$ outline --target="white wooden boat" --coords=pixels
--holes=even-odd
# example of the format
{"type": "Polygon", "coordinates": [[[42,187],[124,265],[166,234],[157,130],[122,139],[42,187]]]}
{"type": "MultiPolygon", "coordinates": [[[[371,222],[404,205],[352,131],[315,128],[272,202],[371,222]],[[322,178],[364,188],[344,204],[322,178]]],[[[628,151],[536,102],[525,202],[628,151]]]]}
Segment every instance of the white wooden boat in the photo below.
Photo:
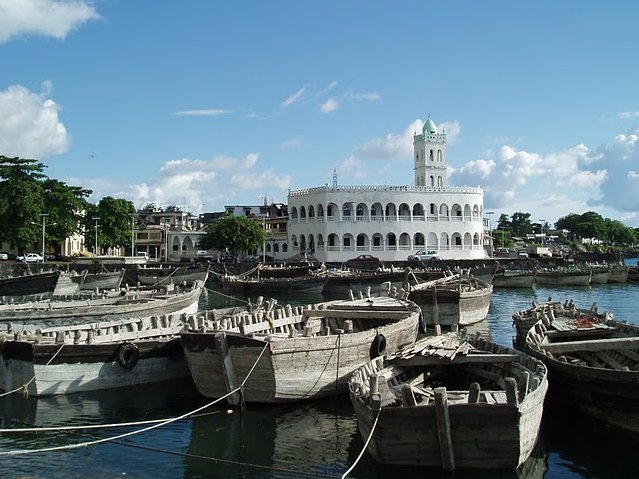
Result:
{"type": "Polygon", "coordinates": [[[526,334],[526,352],[546,363],[550,377],[550,397],[564,403],[569,407],[613,426],[639,434],[639,326],[621,323],[607,317],[598,318],[556,316],[542,317],[526,334]]]}
{"type": "Polygon", "coordinates": [[[12,303],[0,305],[0,323],[10,323],[15,330],[26,329],[30,326],[38,326],[42,327],[87,322],[101,318],[125,318],[197,311],[199,298],[203,289],[203,284],[198,282],[193,287],[182,287],[170,285],[148,290],[125,290],[113,293],[94,294],[87,297],[63,299],[62,298],[26,303],[12,303]]]}
{"type": "Polygon", "coordinates": [[[79,282],[80,286],[80,290],[94,291],[99,290],[112,290],[119,289],[126,272],[126,269],[122,268],[120,270],[112,271],[105,271],[97,273],[83,273],[83,279],[79,282]]]}
{"type": "Polygon", "coordinates": [[[492,295],[493,286],[474,277],[456,274],[432,281],[420,282],[409,273],[403,287],[409,292],[409,299],[417,303],[422,310],[425,327],[434,327],[438,333],[442,326],[454,330],[462,326],[466,326],[484,320],[488,312],[492,295]]]}
{"type": "MultiPolygon", "coordinates": [[[[354,369],[370,359],[387,351],[394,351],[415,341],[418,329],[420,310],[414,303],[388,296],[381,296],[348,301],[333,301],[306,306],[272,307],[263,312],[242,314],[219,320],[209,321],[205,312],[189,319],[189,331],[180,334],[194,382],[201,394],[210,398],[222,397],[242,383],[256,364],[241,393],[245,401],[267,403],[295,401],[337,394],[345,391],[348,378],[354,369]]],[[[229,397],[229,402],[234,405],[238,400],[237,394],[229,397]]]]}
{"type": "Polygon", "coordinates": [[[610,266],[607,264],[589,264],[591,271],[591,275],[590,284],[605,284],[609,282],[610,274],[610,266]]]}
{"type": "Polygon", "coordinates": [[[184,325],[181,315],[168,315],[95,322],[72,326],[43,328],[33,331],[25,331],[15,334],[15,338],[0,341],[0,387],[9,392],[24,386],[24,393],[35,396],[42,396],[126,387],[187,377],[189,373],[178,334],[184,325]]]}
{"type": "Polygon", "coordinates": [[[538,439],[544,400],[548,386],[547,371],[543,363],[523,353],[488,342],[479,336],[462,338],[457,332],[425,338],[398,353],[377,358],[355,371],[349,382],[349,394],[354,407],[361,437],[365,440],[370,436],[367,451],[380,464],[440,467],[449,471],[460,468],[517,469],[529,457],[538,439]]]}

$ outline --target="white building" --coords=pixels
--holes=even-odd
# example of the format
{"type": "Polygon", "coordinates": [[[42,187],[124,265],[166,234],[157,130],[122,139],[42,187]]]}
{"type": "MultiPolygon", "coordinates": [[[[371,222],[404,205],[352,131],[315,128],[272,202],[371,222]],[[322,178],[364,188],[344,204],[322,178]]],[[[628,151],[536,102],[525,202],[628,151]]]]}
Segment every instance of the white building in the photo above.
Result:
{"type": "Polygon", "coordinates": [[[479,259],[487,257],[484,246],[489,240],[484,219],[483,190],[478,187],[448,187],[446,132],[439,133],[434,122],[428,118],[421,133],[414,136],[414,186],[390,186],[382,185],[338,186],[334,180],[333,185],[289,191],[288,198],[289,217],[288,234],[291,255],[310,250],[319,261],[344,261],[362,254],[371,254],[385,261],[407,260],[408,255],[422,249],[437,249],[442,259],[479,259]]]}

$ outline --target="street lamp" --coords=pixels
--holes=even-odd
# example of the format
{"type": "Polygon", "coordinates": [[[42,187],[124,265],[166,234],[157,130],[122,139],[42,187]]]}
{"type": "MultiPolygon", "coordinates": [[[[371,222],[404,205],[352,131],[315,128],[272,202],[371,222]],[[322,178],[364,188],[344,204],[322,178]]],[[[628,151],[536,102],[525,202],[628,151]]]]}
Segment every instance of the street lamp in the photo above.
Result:
{"type": "MultiPolygon", "coordinates": [[[[46,222],[46,218],[50,215],[48,214],[42,213],[44,214],[40,214],[42,221],[41,225],[42,227],[42,253],[43,263],[46,262],[45,249],[45,238],[46,222]]],[[[51,223],[48,225],[53,226],[54,226],[58,223],[51,223]]],[[[31,224],[36,225],[38,225],[38,223],[32,222],[31,223],[31,224]]]]}
{"type": "Polygon", "coordinates": [[[492,227],[492,216],[494,213],[494,211],[489,211],[485,213],[488,215],[489,223],[489,248],[490,257],[492,257],[494,248],[493,248],[492,227]]]}
{"type": "Polygon", "coordinates": [[[542,248],[544,245],[544,237],[545,239],[544,230],[544,225],[545,219],[539,219],[540,224],[540,228],[541,242],[542,248]]]}
{"type": "Polygon", "coordinates": [[[98,249],[98,220],[102,219],[101,218],[96,216],[91,218],[95,221],[95,241],[94,254],[97,255],[98,249]]]}
{"type": "Polygon", "coordinates": [[[167,264],[169,260],[169,250],[168,231],[170,226],[170,222],[166,221],[168,222],[165,222],[165,257],[167,264]]]}
{"type": "Polygon", "coordinates": [[[130,213],[129,216],[131,216],[131,256],[135,256],[134,246],[135,244],[135,234],[134,223],[136,216],[137,218],[137,213],[130,213]]]}

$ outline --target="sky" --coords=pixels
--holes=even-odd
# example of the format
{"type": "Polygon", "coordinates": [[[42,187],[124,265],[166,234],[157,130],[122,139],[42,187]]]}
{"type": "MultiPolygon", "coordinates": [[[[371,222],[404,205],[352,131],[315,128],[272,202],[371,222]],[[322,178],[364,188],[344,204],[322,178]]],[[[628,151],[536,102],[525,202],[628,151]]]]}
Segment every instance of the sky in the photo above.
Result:
{"type": "Polygon", "coordinates": [[[45,164],[48,177],[93,190],[92,203],[107,195],[131,200],[138,209],[151,202],[161,207],[175,205],[194,214],[224,210],[224,205],[260,205],[265,201],[286,203],[288,190],[332,184],[334,171],[340,185],[413,185],[413,135],[429,117],[448,134],[449,186],[482,186],[485,206],[495,224],[501,214],[531,213],[531,220],[552,224],[565,215],[593,211],[633,227],[639,227],[639,64],[637,60],[639,4],[636,0],[515,2],[510,0],[390,1],[214,0],[0,0],[0,155],[36,159],[45,164]]]}

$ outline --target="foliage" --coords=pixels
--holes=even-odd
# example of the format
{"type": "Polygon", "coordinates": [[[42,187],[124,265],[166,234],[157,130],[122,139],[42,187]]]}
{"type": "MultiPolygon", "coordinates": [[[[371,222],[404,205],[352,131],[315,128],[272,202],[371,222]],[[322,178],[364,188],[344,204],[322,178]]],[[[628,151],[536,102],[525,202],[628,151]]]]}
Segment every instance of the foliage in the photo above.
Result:
{"type": "Polygon", "coordinates": [[[155,203],[151,202],[144,205],[144,206],[141,210],[142,212],[151,213],[158,211],[158,209],[155,203]]]}
{"type": "Polygon", "coordinates": [[[91,205],[87,208],[87,212],[84,222],[87,246],[96,243],[89,238],[95,238],[96,228],[97,223],[97,238],[98,248],[105,248],[121,246],[130,244],[131,238],[131,219],[130,215],[135,213],[134,204],[130,201],[123,199],[119,199],[108,196],[101,199],[97,205],[91,205]]]}
{"type": "Polygon", "coordinates": [[[65,183],[54,179],[47,179],[43,182],[44,202],[44,206],[43,210],[49,215],[44,223],[52,225],[45,228],[47,238],[47,242],[59,244],[63,243],[66,238],[82,230],[83,219],[88,206],[87,198],[91,195],[91,191],[79,187],[66,185],[65,183]]]}
{"type": "Polygon", "coordinates": [[[511,230],[512,228],[512,223],[509,216],[505,214],[501,214],[499,218],[497,229],[500,230],[511,230]]]}
{"type": "Polygon", "coordinates": [[[228,251],[234,254],[253,250],[262,245],[266,238],[266,234],[257,220],[242,216],[233,216],[228,214],[219,218],[206,228],[206,235],[199,241],[199,247],[203,249],[214,249],[220,251],[228,251]]]}
{"type": "Polygon", "coordinates": [[[531,215],[532,214],[528,213],[517,212],[512,215],[511,223],[511,227],[512,235],[520,237],[533,233],[533,229],[532,224],[530,220],[531,215]]]}
{"type": "Polygon", "coordinates": [[[510,231],[506,230],[492,230],[493,242],[493,248],[504,247],[510,247],[514,245],[514,242],[511,236],[510,231]]]}

